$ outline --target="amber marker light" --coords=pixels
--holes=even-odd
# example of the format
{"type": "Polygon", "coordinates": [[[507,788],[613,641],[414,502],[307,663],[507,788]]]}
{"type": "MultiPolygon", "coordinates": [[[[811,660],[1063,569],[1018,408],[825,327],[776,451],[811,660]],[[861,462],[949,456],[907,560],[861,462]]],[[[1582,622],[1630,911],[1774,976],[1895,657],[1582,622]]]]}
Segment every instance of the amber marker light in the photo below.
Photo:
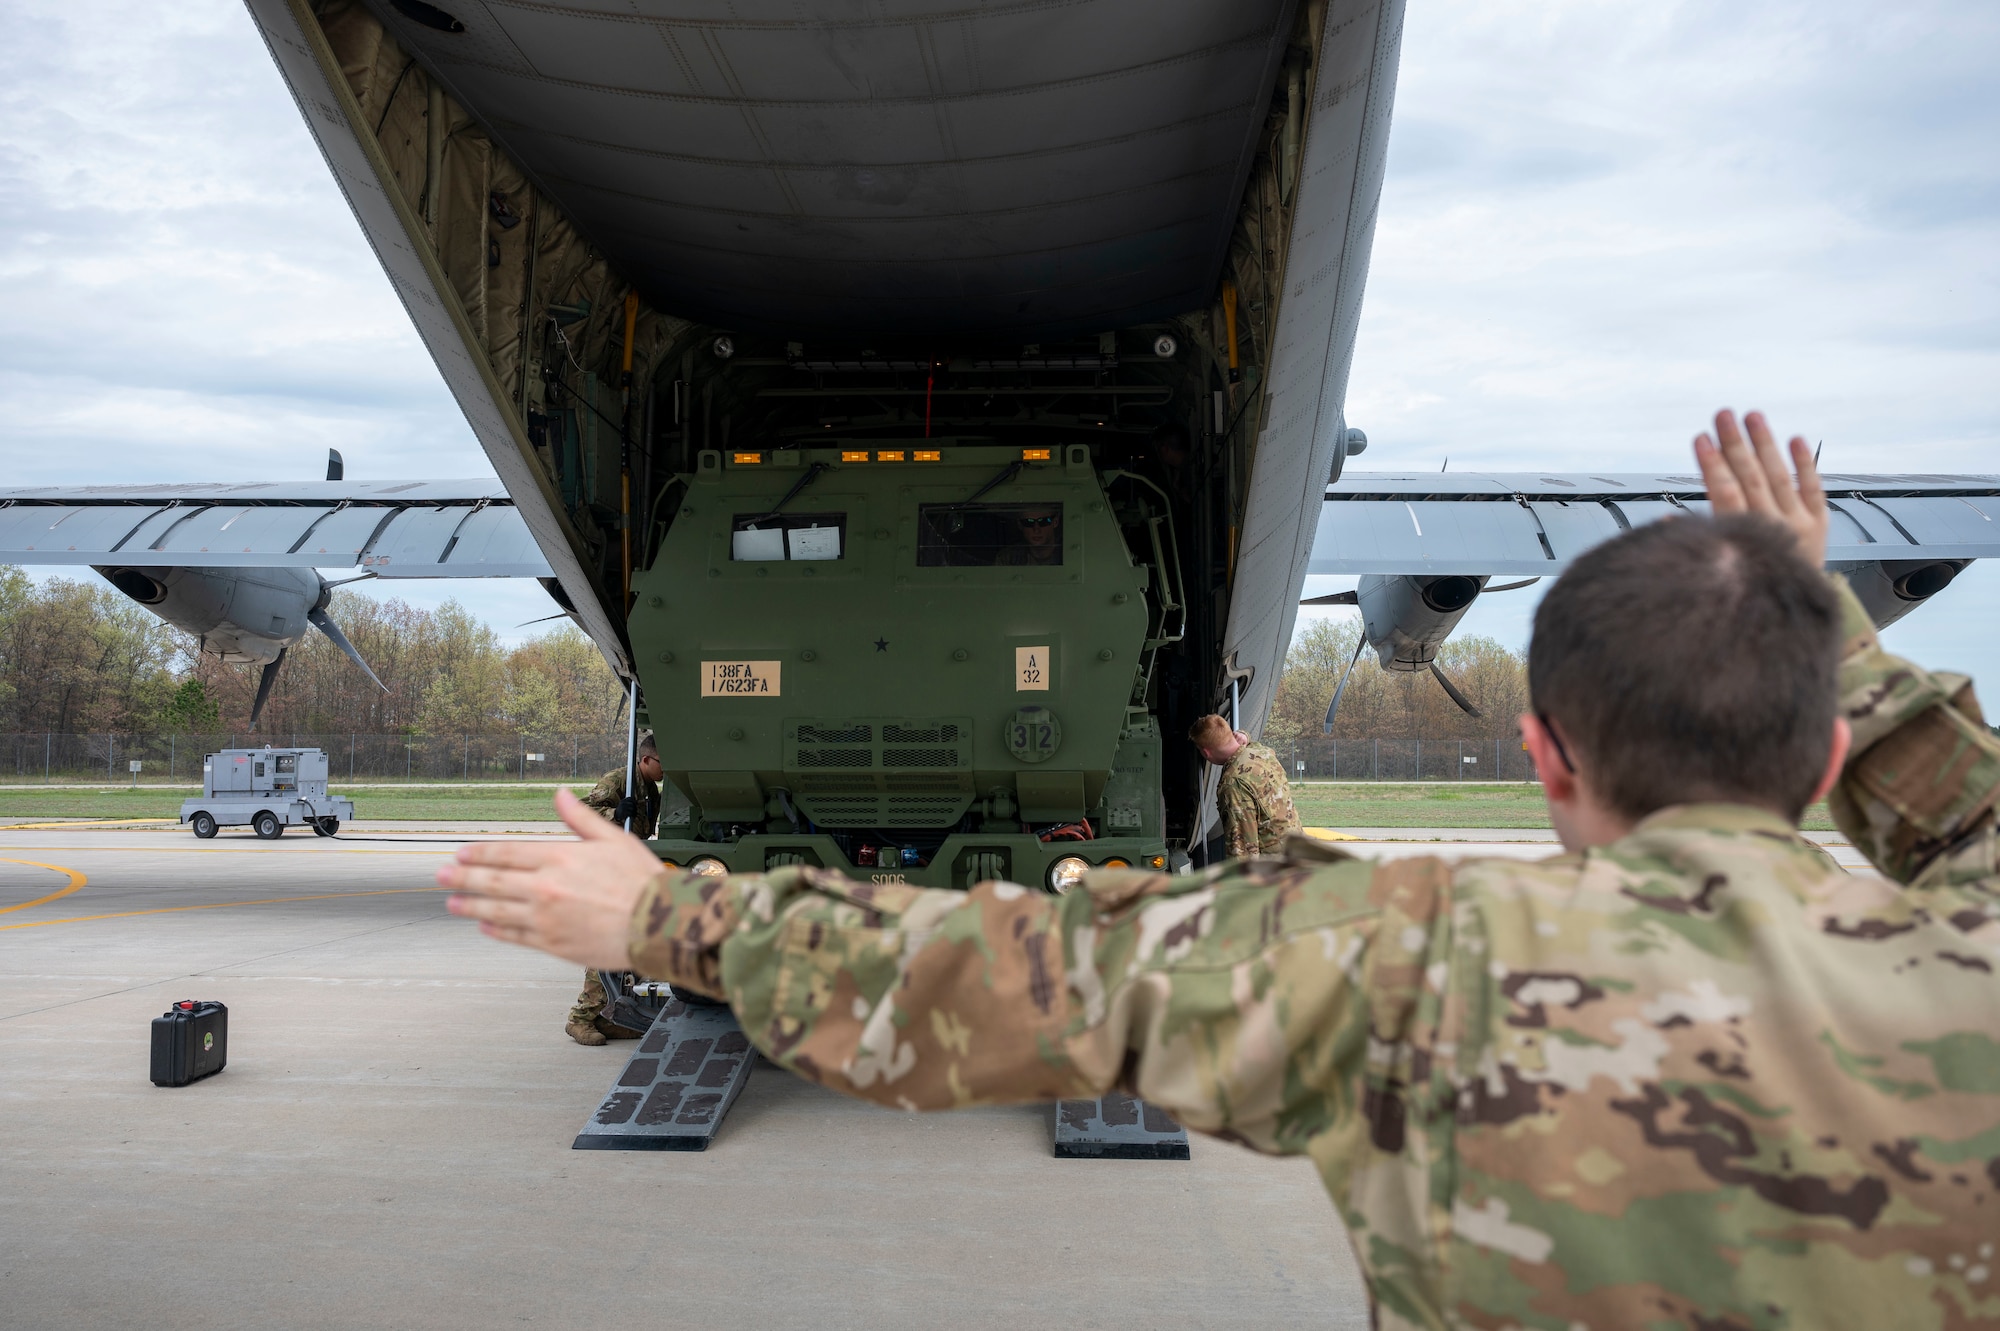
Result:
{"type": "Polygon", "coordinates": [[[842,450],[840,460],[844,463],[865,463],[870,461],[871,455],[867,450],[842,450]]]}
{"type": "Polygon", "coordinates": [[[738,465],[754,465],[761,464],[764,459],[761,452],[734,452],[732,456],[733,464],[738,465]]]}
{"type": "Polygon", "coordinates": [[[1157,870],[1166,868],[1166,857],[1161,855],[1156,855],[1149,858],[1148,863],[1148,867],[1157,870]]]}
{"type": "Polygon", "coordinates": [[[902,462],[906,460],[905,450],[882,450],[877,452],[876,457],[877,462],[902,462]]]}
{"type": "Polygon", "coordinates": [[[941,460],[942,455],[940,450],[917,450],[914,454],[914,461],[919,462],[937,462],[941,460]]]}
{"type": "Polygon", "coordinates": [[[1044,461],[1051,460],[1052,452],[1049,448],[1024,448],[1021,453],[1022,461],[1044,461]]]}
{"type": "Polygon", "coordinates": [[[1122,858],[1116,857],[1112,857],[1103,862],[1102,867],[1109,869],[1123,869],[1131,867],[1129,862],[1122,858]]]}

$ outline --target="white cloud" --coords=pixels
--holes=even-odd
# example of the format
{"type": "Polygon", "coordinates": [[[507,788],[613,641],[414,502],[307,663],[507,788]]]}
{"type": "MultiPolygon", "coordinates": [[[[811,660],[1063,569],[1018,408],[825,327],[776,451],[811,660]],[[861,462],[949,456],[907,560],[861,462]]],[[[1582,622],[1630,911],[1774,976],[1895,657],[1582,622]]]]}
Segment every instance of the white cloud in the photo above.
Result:
{"type": "MultiPolygon", "coordinates": [[[[1418,0],[1409,7],[1389,169],[1349,406],[1377,468],[1684,468],[1686,441],[1716,405],[1764,406],[1780,427],[1825,439],[1829,464],[1852,470],[2000,470],[2000,245],[2000,105],[1990,73],[2000,55],[2000,10],[1984,0],[1741,5],[1590,0],[1418,0]]],[[[0,393],[9,404],[0,453],[13,484],[317,476],[328,446],[341,448],[355,477],[491,474],[344,204],[248,17],[233,0],[15,0],[0,9],[0,393]]],[[[1977,565],[1962,582],[1891,633],[1908,651],[1966,663],[1993,657],[2000,635],[1970,609],[1993,604],[2000,577],[1977,565]]],[[[538,588],[437,583],[501,625],[548,613],[538,588]]],[[[1524,643],[1533,591],[1481,603],[1465,629],[1524,643]]]]}
{"type": "MultiPolygon", "coordinates": [[[[1824,441],[1829,469],[2000,473],[2000,154],[2000,97],[1990,73],[2000,55],[2000,9],[1977,0],[1934,0],[1886,9],[1857,0],[1744,7],[1707,1],[1647,6],[1589,0],[1415,0],[1408,8],[1389,164],[1349,401],[1349,417],[1372,441],[1356,469],[1467,470],[1689,469],[1688,442],[1717,406],[1763,407],[1778,428],[1824,441]]],[[[1989,659],[2000,643],[1989,608],[2000,600],[2000,571],[1983,564],[1886,635],[1891,647],[1943,666],[1989,659]]],[[[1479,602],[1460,628],[1522,647],[1544,585],[1479,602]]],[[[1352,579],[1313,578],[1308,596],[1352,586],[1352,579]]]]}

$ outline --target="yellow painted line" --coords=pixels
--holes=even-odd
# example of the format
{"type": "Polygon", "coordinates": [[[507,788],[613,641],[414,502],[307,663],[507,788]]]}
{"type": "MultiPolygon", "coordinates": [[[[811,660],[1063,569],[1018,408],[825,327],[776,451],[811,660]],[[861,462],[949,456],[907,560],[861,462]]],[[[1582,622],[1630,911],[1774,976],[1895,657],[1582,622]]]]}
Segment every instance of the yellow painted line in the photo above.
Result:
{"type": "Polygon", "coordinates": [[[179,818],[128,818],[101,820],[72,820],[52,822],[0,825],[0,831],[25,830],[42,830],[66,828],[80,828],[133,825],[144,823],[179,823],[179,818]]]}
{"type": "Polygon", "coordinates": [[[444,888],[412,888],[326,894],[307,896],[214,903],[119,912],[82,917],[72,917],[0,926],[1,931],[119,918],[273,904],[284,904],[342,898],[415,893],[419,892],[443,894],[444,888]]]}
{"type": "Polygon", "coordinates": [[[296,850],[245,846],[240,847],[50,846],[10,845],[3,848],[42,851],[65,851],[90,854],[136,853],[143,854],[237,854],[260,855],[309,854],[412,856],[453,853],[460,842],[440,842],[437,850],[387,850],[338,847],[314,847],[308,851],[302,846],[296,850]]]}
{"type": "Polygon", "coordinates": [[[53,893],[34,900],[0,908],[0,914],[23,910],[59,899],[80,890],[88,881],[84,874],[63,866],[32,861],[13,859],[0,859],[0,862],[20,864],[49,870],[66,875],[70,880],[67,886],[53,893]]]}
{"type": "Polygon", "coordinates": [[[1319,840],[1335,842],[1342,841],[1360,841],[1359,837],[1327,828],[1317,827],[1306,827],[1301,829],[1305,834],[1319,840]]]}

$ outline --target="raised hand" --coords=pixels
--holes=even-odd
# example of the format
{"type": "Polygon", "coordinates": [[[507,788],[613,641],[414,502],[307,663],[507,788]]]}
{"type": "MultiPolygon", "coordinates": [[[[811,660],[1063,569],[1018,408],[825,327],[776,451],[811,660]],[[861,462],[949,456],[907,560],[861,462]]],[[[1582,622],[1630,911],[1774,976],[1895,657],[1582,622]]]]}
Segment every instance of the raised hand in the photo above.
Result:
{"type": "Polygon", "coordinates": [[[624,970],[629,964],[628,933],[632,912],[643,888],[664,867],[644,843],[600,817],[566,789],[558,789],[555,806],[579,841],[476,843],[460,848],[453,863],[437,871],[438,882],[455,893],[446,903],[450,912],[480,921],[481,931],[496,939],[535,948],[589,967],[624,970]]]}
{"type": "Polygon", "coordinates": [[[1809,445],[1797,435],[1789,441],[1790,467],[1760,411],[1747,413],[1740,430],[1733,412],[1724,409],[1715,416],[1715,437],[1703,433],[1694,439],[1695,453],[1714,513],[1756,513],[1781,522],[1794,534],[1801,556],[1816,568],[1825,561],[1829,521],[1826,499],[1809,445]]]}

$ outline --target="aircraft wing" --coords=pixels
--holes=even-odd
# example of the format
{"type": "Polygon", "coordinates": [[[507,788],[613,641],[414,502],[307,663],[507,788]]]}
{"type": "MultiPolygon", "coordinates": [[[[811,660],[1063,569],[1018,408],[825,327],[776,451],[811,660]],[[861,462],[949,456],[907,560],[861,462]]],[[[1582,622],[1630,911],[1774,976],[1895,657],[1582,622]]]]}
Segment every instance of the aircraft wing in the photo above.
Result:
{"type": "Polygon", "coordinates": [[[382,578],[546,578],[551,569],[502,483],[496,480],[58,487],[0,490],[0,563],[47,565],[360,568],[382,578]]]}
{"type": "MultiPolygon", "coordinates": [[[[1326,491],[1306,572],[1313,574],[1456,574],[1531,575],[1559,573],[1576,554],[1619,532],[1674,513],[1709,511],[1700,476],[1630,473],[1568,474],[1518,473],[1456,474],[1347,472],[1326,491]]],[[[1827,562],[1836,566],[1882,560],[2000,558],[2000,475],[1826,475],[1824,479],[1833,513],[1827,562]]]]}

